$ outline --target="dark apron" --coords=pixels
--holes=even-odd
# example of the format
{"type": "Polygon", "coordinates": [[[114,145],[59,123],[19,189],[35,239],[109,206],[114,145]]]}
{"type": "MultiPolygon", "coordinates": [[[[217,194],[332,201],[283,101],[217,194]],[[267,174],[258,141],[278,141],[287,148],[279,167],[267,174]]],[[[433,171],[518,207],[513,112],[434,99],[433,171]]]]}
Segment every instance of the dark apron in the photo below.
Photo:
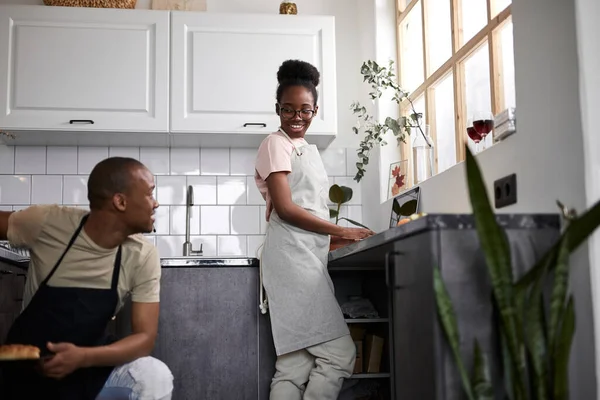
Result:
{"type": "MultiPolygon", "coordinates": [[[[74,243],[87,219],[86,215],[73,235],[67,247],[49,274],[41,284],[28,305],[12,325],[6,340],[6,344],[29,344],[39,347],[43,355],[48,353],[47,342],[58,343],[62,342],[71,343],[77,346],[90,347],[104,345],[110,342],[105,334],[107,326],[114,314],[118,301],[117,287],[120,269],[122,247],[118,249],[114,265],[111,285],[110,289],[103,289],[68,287],[52,287],[47,284],[61,263],[65,255],[74,243]]],[[[29,364],[5,368],[5,384],[8,390],[8,399],[94,400],[103,387],[114,367],[99,367],[81,368],[60,380],[44,377],[29,364]]]]}

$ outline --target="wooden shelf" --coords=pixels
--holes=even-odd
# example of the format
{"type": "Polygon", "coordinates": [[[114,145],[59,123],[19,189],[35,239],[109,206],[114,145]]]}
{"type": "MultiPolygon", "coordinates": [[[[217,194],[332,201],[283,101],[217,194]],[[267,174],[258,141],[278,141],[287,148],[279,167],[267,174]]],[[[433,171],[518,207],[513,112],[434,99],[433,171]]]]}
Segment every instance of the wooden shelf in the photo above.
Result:
{"type": "Polygon", "coordinates": [[[360,374],[354,374],[348,379],[375,379],[388,378],[390,377],[390,373],[362,373],[360,374]]]}
{"type": "Polygon", "coordinates": [[[349,319],[345,319],[345,322],[349,324],[370,323],[387,323],[389,322],[389,318],[353,318],[349,319]]]}

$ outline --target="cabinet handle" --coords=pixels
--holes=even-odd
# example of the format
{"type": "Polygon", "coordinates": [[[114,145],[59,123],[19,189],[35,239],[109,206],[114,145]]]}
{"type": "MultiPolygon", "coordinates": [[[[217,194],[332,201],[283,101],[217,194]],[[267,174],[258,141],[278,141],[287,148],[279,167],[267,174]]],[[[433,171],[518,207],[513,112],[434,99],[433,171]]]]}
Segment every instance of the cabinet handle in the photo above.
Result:
{"type": "Polygon", "coordinates": [[[253,126],[261,126],[265,128],[267,127],[267,124],[265,123],[246,123],[242,126],[244,127],[253,126]]]}
{"type": "MultiPolygon", "coordinates": [[[[396,264],[394,263],[390,263],[390,256],[397,256],[403,254],[397,251],[389,251],[391,252],[386,252],[385,257],[385,263],[384,267],[385,271],[385,279],[386,285],[389,289],[390,287],[390,267],[396,264]]],[[[394,284],[392,288],[393,289],[399,288],[394,284]]]]}
{"type": "Polygon", "coordinates": [[[86,124],[94,124],[94,121],[92,120],[71,120],[70,119],[69,124],[79,124],[77,123],[86,124]]]}

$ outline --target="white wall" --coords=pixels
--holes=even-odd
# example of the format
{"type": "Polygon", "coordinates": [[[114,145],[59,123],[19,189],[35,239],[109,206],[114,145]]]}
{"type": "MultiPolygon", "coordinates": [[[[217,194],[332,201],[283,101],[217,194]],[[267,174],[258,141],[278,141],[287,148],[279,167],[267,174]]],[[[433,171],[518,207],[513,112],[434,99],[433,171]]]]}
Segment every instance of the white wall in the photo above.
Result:
{"type": "MultiPolygon", "coordinates": [[[[595,124],[596,114],[600,108],[600,41],[600,27],[597,22],[600,17],[600,3],[596,0],[575,0],[577,31],[577,45],[579,60],[579,85],[585,161],[585,172],[587,201],[588,207],[600,199],[600,139],[595,124]]],[[[600,231],[591,239],[589,248],[591,279],[593,298],[595,327],[596,359],[596,366],[600,365],[600,330],[597,321],[600,321],[600,231]]],[[[599,370],[596,371],[597,387],[600,387],[599,370]]],[[[596,392],[600,393],[600,389],[596,392]]]]}

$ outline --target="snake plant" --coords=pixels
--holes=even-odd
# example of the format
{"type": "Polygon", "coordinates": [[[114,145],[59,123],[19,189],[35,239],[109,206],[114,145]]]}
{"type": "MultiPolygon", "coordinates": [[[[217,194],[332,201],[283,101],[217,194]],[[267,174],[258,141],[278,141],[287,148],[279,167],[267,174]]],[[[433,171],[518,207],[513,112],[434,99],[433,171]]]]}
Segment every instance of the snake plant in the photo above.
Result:
{"type": "Polygon", "coordinates": [[[524,276],[517,280],[513,276],[509,243],[504,233],[496,221],[478,164],[467,146],[466,171],[470,198],[477,231],[492,284],[493,304],[497,311],[493,326],[501,341],[503,382],[492,382],[487,357],[475,341],[475,347],[472,374],[466,369],[459,350],[460,334],[453,306],[438,267],[434,269],[434,287],[438,314],[442,328],[455,360],[466,396],[470,400],[494,399],[494,386],[503,384],[508,398],[512,400],[565,400],[569,398],[568,366],[570,350],[575,328],[575,317],[573,297],[568,291],[569,273],[569,256],[600,224],[600,201],[582,215],[577,216],[573,213],[566,213],[566,226],[558,240],[524,276]]]}

